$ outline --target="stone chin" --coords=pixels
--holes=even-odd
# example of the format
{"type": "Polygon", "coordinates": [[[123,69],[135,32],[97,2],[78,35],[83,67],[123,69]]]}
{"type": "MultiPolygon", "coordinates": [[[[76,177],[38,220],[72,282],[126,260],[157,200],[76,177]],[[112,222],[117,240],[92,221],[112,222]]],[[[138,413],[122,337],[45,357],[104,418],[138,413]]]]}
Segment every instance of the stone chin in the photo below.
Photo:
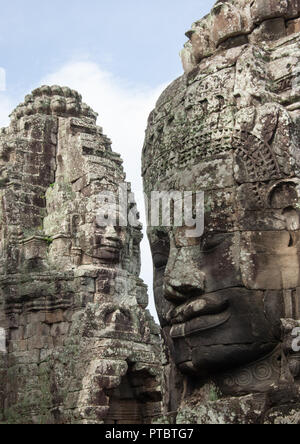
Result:
{"type": "MultiPolygon", "coordinates": [[[[270,354],[276,347],[277,343],[261,344],[252,343],[254,344],[221,345],[207,346],[195,346],[190,352],[193,359],[183,362],[175,357],[175,362],[180,371],[185,374],[190,374],[201,377],[210,376],[218,376],[218,374],[238,368],[256,361],[270,354]]],[[[175,348],[180,344],[175,343],[175,348]]]]}
{"type": "Polygon", "coordinates": [[[183,373],[192,373],[198,376],[226,371],[258,360],[272,352],[280,342],[280,319],[283,315],[283,307],[281,295],[272,293],[272,297],[265,292],[245,289],[241,287],[222,290],[189,300],[188,302],[170,310],[167,317],[169,337],[173,343],[173,357],[176,364],[183,373]]]}

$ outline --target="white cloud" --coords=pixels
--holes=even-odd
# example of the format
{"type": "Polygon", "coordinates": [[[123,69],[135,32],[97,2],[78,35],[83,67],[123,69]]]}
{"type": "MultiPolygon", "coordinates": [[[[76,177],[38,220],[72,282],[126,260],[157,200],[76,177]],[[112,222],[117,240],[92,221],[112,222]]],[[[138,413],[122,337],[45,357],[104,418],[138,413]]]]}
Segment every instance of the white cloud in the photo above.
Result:
{"type": "Polygon", "coordinates": [[[7,94],[3,93],[0,92],[0,128],[7,126],[8,126],[9,122],[9,114],[12,112],[13,108],[12,101],[7,94]]]}
{"type": "MultiPolygon", "coordinates": [[[[42,79],[41,84],[68,86],[76,90],[83,96],[83,100],[97,112],[99,113],[98,124],[103,127],[104,131],[113,142],[113,150],[121,154],[124,164],[125,171],[134,191],[145,227],[141,172],[141,155],[146,125],[148,116],[160,94],[166,86],[166,84],[153,88],[131,85],[102,70],[97,64],[89,62],[69,62],[56,71],[42,79]]],[[[152,261],[148,242],[145,235],[141,248],[142,254],[142,277],[149,287],[150,303],[149,307],[152,314],[156,316],[152,292],[152,261]]]]}
{"type": "Polygon", "coordinates": [[[2,92],[6,90],[6,72],[4,68],[0,67],[0,91],[2,91],[2,92]]]}

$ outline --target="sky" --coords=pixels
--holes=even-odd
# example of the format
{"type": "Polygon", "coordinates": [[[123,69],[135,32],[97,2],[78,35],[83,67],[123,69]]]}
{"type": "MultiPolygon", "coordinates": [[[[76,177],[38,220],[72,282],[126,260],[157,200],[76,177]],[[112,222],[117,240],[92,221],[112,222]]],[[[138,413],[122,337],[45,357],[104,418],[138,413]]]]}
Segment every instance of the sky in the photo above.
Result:
{"type": "MultiPolygon", "coordinates": [[[[190,29],[191,24],[208,13],[216,0],[52,0],[11,0],[1,4],[0,13],[0,128],[8,125],[10,112],[34,89],[44,84],[57,84],[75,89],[83,96],[83,100],[99,113],[98,123],[113,142],[113,150],[121,154],[128,180],[132,183],[143,221],[144,217],[141,171],[141,153],[148,116],[163,89],[183,73],[179,53],[187,39],[184,33],[190,29]]],[[[141,244],[142,264],[142,277],[149,287],[150,311],[157,319],[153,300],[152,283],[152,264],[150,251],[146,237],[141,244]]]]}

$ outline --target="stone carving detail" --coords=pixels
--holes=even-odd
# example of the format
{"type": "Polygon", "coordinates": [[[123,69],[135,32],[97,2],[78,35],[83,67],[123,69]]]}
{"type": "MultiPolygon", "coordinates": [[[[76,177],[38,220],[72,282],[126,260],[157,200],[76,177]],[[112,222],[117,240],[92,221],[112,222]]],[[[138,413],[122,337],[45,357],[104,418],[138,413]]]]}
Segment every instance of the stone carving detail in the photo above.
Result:
{"type": "Polygon", "coordinates": [[[165,366],[165,376],[168,386],[165,398],[165,413],[179,423],[299,423],[299,353],[292,345],[299,323],[300,258],[299,253],[300,151],[299,146],[300,98],[299,83],[300,5],[299,1],[231,0],[217,2],[209,15],[194,24],[187,34],[189,40],[182,53],[185,74],[170,85],[161,96],[149,118],[143,154],[143,172],[145,192],[149,197],[152,191],[205,191],[205,227],[203,235],[197,238],[186,237],[186,227],[149,226],[148,230],[155,270],[154,283],[155,297],[169,359],[165,366]]]}
{"type": "MultiPolygon", "coordinates": [[[[116,193],[125,180],[121,157],[112,151],[110,141],[96,124],[96,114],[83,103],[79,94],[67,88],[43,86],[25,98],[25,102],[12,113],[10,127],[0,130],[0,228],[0,327],[6,331],[7,353],[0,352],[0,423],[127,423],[134,420],[149,423],[161,413],[161,348],[159,330],[146,308],[148,304],[147,289],[140,277],[140,254],[139,245],[142,237],[140,224],[135,227],[99,226],[96,217],[100,206],[99,193],[106,191],[116,193]]],[[[128,197],[132,201],[130,185],[126,184],[128,197]]]]}

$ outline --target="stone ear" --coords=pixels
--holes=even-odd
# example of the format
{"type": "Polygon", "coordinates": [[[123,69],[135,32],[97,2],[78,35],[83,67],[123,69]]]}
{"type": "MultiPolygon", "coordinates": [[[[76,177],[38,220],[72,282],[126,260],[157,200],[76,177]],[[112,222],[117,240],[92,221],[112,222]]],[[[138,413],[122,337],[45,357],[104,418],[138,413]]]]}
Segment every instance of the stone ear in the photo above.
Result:
{"type": "Polygon", "coordinates": [[[268,206],[273,209],[278,209],[282,210],[282,216],[286,223],[286,229],[289,231],[294,231],[299,230],[300,226],[300,185],[298,180],[293,181],[282,181],[273,186],[268,195],[268,206]]]}
{"type": "Polygon", "coordinates": [[[275,209],[280,209],[284,210],[290,208],[297,210],[297,207],[300,203],[300,181],[297,179],[294,180],[282,181],[273,186],[269,191],[268,196],[268,207],[275,209]]]}

